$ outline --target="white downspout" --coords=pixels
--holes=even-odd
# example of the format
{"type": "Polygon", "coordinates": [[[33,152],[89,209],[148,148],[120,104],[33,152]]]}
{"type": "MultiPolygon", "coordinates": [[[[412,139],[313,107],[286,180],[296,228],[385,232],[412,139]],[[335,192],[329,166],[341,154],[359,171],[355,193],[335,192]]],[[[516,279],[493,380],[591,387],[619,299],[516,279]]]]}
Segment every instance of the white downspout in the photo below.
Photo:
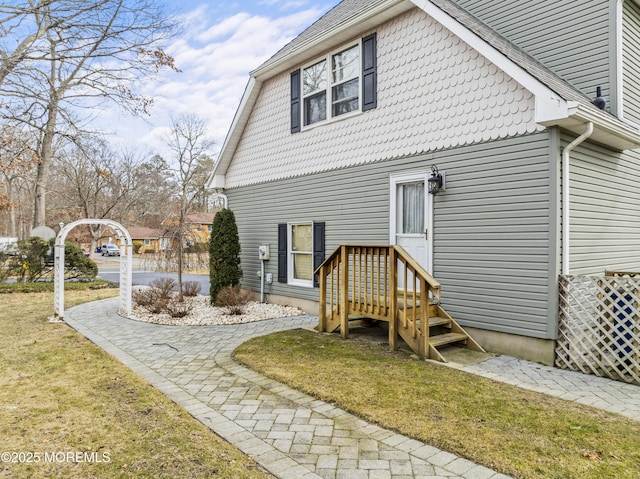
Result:
{"type": "Polygon", "coordinates": [[[593,123],[589,121],[585,132],[566,146],[562,153],[562,275],[569,275],[570,253],[570,162],[570,154],[572,150],[583,142],[593,134],[593,123]]]}

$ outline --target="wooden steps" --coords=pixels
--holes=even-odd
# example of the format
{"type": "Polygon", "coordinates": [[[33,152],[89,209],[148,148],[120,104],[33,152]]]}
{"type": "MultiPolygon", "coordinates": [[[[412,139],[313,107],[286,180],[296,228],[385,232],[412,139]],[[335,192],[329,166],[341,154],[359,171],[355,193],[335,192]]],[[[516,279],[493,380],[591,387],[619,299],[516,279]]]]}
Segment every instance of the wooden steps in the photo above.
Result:
{"type": "MultiPolygon", "coordinates": [[[[451,345],[484,352],[483,348],[471,338],[457,322],[437,303],[429,303],[429,323],[428,342],[426,347],[421,339],[422,331],[421,322],[422,312],[420,303],[403,308],[401,304],[397,309],[397,332],[407,345],[418,355],[443,362],[447,362],[443,356],[438,352],[438,348],[451,345]]],[[[348,322],[355,322],[361,320],[375,320],[389,322],[387,318],[373,315],[350,313],[348,317],[348,322]]],[[[340,328],[340,322],[335,320],[327,323],[327,330],[333,332],[340,328]]]]}
{"type": "Polygon", "coordinates": [[[469,336],[467,332],[437,303],[429,303],[428,319],[429,323],[428,333],[421,326],[422,311],[419,304],[405,308],[398,307],[398,333],[413,350],[418,354],[425,357],[443,362],[447,362],[437,349],[444,346],[451,345],[484,352],[483,348],[469,336]],[[428,334],[427,342],[422,341],[417,333],[428,334]],[[412,318],[416,318],[415,323],[412,318]]]}
{"type": "Polygon", "coordinates": [[[450,319],[444,317],[440,317],[436,316],[437,317],[430,317],[429,320],[429,325],[430,327],[443,326],[450,327],[450,319]]]}
{"type": "Polygon", "coordinates": [[[340,331],[341,336],[346,339],[349,335],[350,322],[355,325],[357,320],[367,319],[385,322],[388,326],[389,348],[395,351],[399,337],[420,357],[445,361],[438,348],[450,344],[479,351],[484,351],[440,305],[441,284],[399,245],[364,245],[342,244],[314,271],[318,275],[319,293],[319,331],[326,332],[340,331]]]}
{"type": "Polygon", "coordinates": [[[454,333],[446,333],[430,337],[429,341],[432,346],[437,348],[445,345],[455,343],[461,341],[466,341],[468,337],[466,334],[454,333]]]}

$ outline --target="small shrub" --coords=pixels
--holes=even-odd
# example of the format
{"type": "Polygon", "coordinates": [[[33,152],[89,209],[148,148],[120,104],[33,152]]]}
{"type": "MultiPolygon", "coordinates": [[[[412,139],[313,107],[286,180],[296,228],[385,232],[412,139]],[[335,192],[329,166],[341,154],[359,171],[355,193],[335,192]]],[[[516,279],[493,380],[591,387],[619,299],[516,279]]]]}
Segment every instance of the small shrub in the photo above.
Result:
{"type": "Polygon", "coordinates": [[[181,302],[176,299],[172,299],[166,303],[166,310],[172,318],[182,318],[188,315],[192,311],[192,306],[188,302],[184,301],[181,302]]]}
{"type": "Polygon", "coordinates": [[[174,296],[174,290],[177,284],[174,279],[165,277],[155,279],[149,283],[150,287],[135,291],[132,295],[133,300],[140,306],[144,307],[153,314],[159,314],[167,311],[167,306],[174,296]]]}
{"type": "MultiPolygon", "coordinates": [[[[7,293],[27,293],[50,292],[54,291],[54,281],[38,281],[40,282],[22,283],[15,282],[11,283],[0,283],[0,294],[7,293]]],[[[117,282],[115,283],[103,280],[94,280],[92,281],[85,281],[65,282],[64,287],[66,291],[75,291],[93,289],[118,288],[117,282]]]]}
{"type": "Polygon", "coordinates": [[[177,282],[173,278],[165,277],[161,277],[155,279],[148,284],[153,289],[157,290],[158,300],[164,301],[166,305],[166,303],[173,297],[173,293],[176,288],[177,282]]]}
{"type": "Polygon", "coordinates": [[[242,290],[241,287],[236,285],[237,286],[225,286],[219,291],[216,297],[215,305],[222,308],[226,314],[233,315],[239,315],[244,312],[244,308],[250,299],[251,293],[246,290],[242,290]]]}
{"type": "Polygon", "coordinates": [[[194,297],[201,293],[202,288],[201,284],[195,281],[187,281],[183,283],[183,295],[187,297],[194,297]]]}
{"type": "Polygon", "coordinates": [[[156,302],[158,298],[158,293],[156,289],[152,288],[144,288],[132,291],[132,298],[135,303],[140,306],[147,308],[156,302]]]}
{"type": "Polygon", "coordinates": [[[12,274],[15,267],[15,261],[12,255],[7,254],[3,252],[0,252],[0,282],[6,281],[12,274]]]}
{"type": "Polygon", "coordinates": [[[161,298],[157,297],[155,301],[146,307],[151,313],[156,314],[160,314],[166,312],[168,303],[171,301],[171,298],[161,298]]]}
{"type": "Polygon", "coordinates": [[[16,269],[15,274],[20,282],[33,282],[42,278],[47,271],[45,258],[50,247],[48,243],[43,239],[38,237],[31,237],[18,242],[19,254],[15,256],[19,262],[16,269]]]}
{"type": "Polygon", "coordinates": [[[69,242],[65,242],[65,261],[66,277],[71,278],[87,278],[91,279],[96,277],[98,272],[98,268],[96,264],[93,260],[86,256],[83,250],[75,244],[69,242]]]}

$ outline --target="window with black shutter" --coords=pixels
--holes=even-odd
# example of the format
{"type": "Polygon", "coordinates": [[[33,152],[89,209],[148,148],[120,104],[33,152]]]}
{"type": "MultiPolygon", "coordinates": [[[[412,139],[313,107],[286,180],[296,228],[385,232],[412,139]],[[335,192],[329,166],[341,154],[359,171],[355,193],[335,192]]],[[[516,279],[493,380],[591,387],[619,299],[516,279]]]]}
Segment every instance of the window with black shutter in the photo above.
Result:
{"type": "Polygon", "coordinates": [[[345,46],[323,57],[315,59],[299,69],[291,73],[291,132],[295,133],[308,126],[323,123],[342,116],[369,110],[377,107],[377,34],[373,33],[350,45],[345,46]]]}
{"type": "Polygon", "coordinates": [[[278,282],[309,287],[318,287],[317,276],[312,272],[324,261],[325,253],[325,222],[314,222],[306,223],[301,223],[278,224],[278,282]]]}

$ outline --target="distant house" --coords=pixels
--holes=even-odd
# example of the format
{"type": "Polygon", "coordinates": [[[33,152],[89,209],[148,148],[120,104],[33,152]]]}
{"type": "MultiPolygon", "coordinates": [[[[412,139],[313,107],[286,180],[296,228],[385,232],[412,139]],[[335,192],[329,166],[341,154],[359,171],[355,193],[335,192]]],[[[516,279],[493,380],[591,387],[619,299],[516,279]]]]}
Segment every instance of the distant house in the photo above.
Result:
{"type": "Polygon", "coordinates": [[[155,253],[164,249],[168,246],[168,242],[164,241],[163,232],[161,229],[157,229],[145,227],[130,227],[128,230],[134,244],[141,243],[142,245],[136,253],[155,253]]]}
{"type": "Polygon", "coordinates": [[[312,271],[341,244],[387,244],[403,246],[442,286],[442,305],[488,349],[551,363],[558,334],[559,275],[602,274],[606,270],[640,270],[640,6],[634,0],[585,0],[579,3],[537,0],[531,2],[458,0],[344,0],[253,72],[211,177],[208,188],[225,194],[237,220],[242,250],[243,286],[260,290],[258,246],[272,245],[265,272],[275,280],[268,288],[271,300],[297,304],[312,312],[318,306],[319,292],[312,271]],[[428,183],[436,166],[444,181],[439,195],[429,194],[428,183]]]}
{"type": "Polygon", "coordinates": [[[186,219],[190,229],[190,235],[193,241],[197,243],[207,243],[211,234],[213,222],[216,213],[195,213],[187,215],[186,219]]]}
{"type": "MultiPolygon", "coordinates": [[[[215,213],[205,213],[195,213],[186,215],[185,221],[186,227],[183,237],[185,246],[191,246],[197,244],[207,243],[210,237],[215,213]]],[[[175,230],[177,229],[178,219],[177,215],[171,214],[162,222],[163,234],[167,241],[174,247],[175,243],[175,230]]]]}

